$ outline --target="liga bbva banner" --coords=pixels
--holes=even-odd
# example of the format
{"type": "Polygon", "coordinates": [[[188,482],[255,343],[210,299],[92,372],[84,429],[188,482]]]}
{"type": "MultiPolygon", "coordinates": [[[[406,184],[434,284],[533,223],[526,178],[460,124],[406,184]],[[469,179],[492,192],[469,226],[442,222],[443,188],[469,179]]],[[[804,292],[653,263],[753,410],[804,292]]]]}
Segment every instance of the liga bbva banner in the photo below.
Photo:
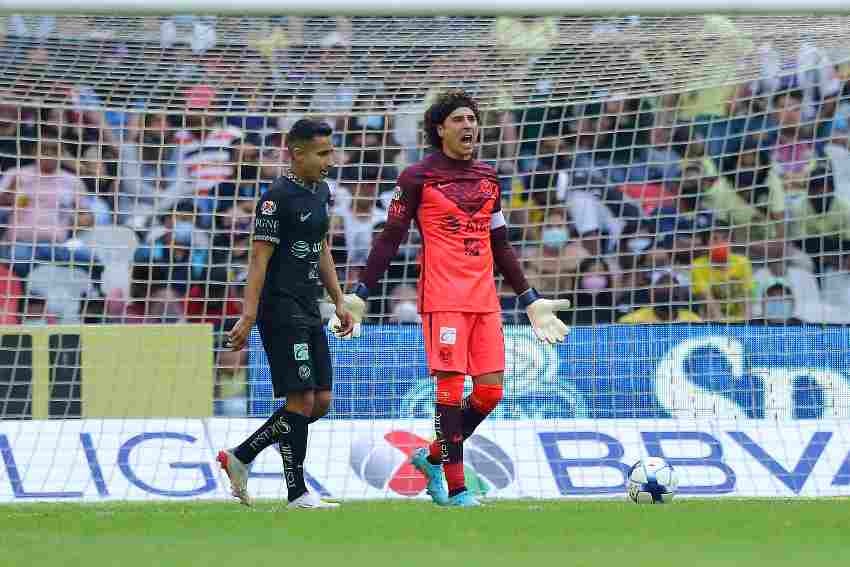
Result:
{"type": "MultiPolygon", "coordinates": [[[[495,420],[485,423],[465,446],[468,484],[496,498],[625,497],[624,477],[629,465],[646,454],[664,456],[679,470],[681,496],[752,496],[769,497],[850,495],[850,430],[845,419],[783,422],[760,420],[578,420],[495,420]]],[[[258,419],[207,419],[35,421],[0,422],[0,501],[147,499],[229,499],[229,488],[214,459],[218,448],[234,445],[263,421],[258,419]]],[[[340,420],[319,422],[310,427],[310,456],[306,465],[308,486],[326,497],[342,499],[425,498],[423,480],[406,461],[413,450],[429,441],[432,427],[428,420],[340,420]]],[[[249,487],[253,497],[275,499],[285,497],[279,457],[271,447],[255,462],[249,487]]]]}

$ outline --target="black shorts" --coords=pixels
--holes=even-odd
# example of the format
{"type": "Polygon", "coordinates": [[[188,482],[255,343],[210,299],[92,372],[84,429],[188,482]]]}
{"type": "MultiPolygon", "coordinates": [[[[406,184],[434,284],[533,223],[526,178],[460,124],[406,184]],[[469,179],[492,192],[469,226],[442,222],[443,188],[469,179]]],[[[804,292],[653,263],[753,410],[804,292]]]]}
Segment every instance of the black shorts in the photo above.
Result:
{"type": "Polygon", "coordinates": [[[301,323],[296,317],[283,322],[259,319],[257,325],[267,358],[270,370],[275,398],[285,397],[287,393],[314,390],[331,390],[333,381],[330,354],[324,327],[319,323],[305,321],[301,323]]]}

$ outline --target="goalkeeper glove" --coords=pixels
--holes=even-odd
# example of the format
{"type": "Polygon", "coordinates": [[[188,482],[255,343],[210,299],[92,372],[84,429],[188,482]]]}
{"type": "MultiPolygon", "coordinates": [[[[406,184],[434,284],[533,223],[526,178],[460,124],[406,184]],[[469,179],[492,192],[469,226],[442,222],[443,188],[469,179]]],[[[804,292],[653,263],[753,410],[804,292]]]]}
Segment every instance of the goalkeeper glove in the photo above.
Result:
{"type": "Polygon", "coordinates": [[[550,300],[542,298],[534,288],[530,288],[518,297],[525,308],[535,335],[539,340],[552,344],[563,341],[570,330],[554,313],[569,309],[572,303],[568,300],[550,300]]]}
{"type": "Polygon", "coordinates": [[[354,293],[345,294],[343,297],[343,307],[351,314],[353,325],[352,332],[343,336],[338,332],[342,324],[335,312],[330,318],[328,322],[328,327],[331,333],[336,337],[343,340],[347,340],[360,337],[361,331],[361,323],[365,313],[368,296],[368,290],[364,284],[360,283],[355,287],[354,293]]]}

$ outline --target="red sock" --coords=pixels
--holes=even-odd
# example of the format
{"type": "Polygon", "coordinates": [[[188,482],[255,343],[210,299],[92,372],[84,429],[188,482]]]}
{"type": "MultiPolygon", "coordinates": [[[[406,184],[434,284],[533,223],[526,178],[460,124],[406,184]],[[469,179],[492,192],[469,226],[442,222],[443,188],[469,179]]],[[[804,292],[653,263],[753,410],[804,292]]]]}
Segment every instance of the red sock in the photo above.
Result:
{"type": "Polygon", "coordinates": [[[448,487],[449,494],[452,495],[465,489],[464,466],[462,462],[458,463],[445,463],[443,466],[448,487]]]}

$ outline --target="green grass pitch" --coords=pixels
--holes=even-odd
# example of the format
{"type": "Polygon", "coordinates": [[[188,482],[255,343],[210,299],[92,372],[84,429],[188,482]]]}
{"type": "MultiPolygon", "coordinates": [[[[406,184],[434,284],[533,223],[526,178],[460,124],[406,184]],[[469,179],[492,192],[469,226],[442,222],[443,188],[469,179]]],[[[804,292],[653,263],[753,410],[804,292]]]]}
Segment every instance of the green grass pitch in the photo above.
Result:
{"type": "Polygon", "coordinates": [[[447,561],[458,567],[504,565],[516,567],[647,566],[771,566],[821,567],[847,564],[850,545],[850,502],[845,499],[801,500],[729,500],[680,500],[666,506],[640,506],[623,501],[497,501],[479,509],[438,509],[423,501],[345,502],[339,510],[290,512],[279,502],[260,502],[252,509],[225,502],[73,504],[21,504],[0,506],[0,566],[152,567],[304,565],[308,567],[436,566],[447,561]]]}

